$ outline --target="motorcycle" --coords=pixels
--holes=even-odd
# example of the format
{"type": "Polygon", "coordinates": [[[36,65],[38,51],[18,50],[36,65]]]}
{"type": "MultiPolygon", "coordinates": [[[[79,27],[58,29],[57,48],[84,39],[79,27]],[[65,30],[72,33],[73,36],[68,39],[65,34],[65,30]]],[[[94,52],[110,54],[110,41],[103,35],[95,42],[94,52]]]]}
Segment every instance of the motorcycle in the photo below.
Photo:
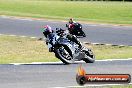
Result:
{"type": "Polygon", "coordinates": [[[54,34],[53,44],[52,47],[50,43],[48,43],[48,47],[50,51],[54,52],[56,57],[62,61],[63,63],[68,64],[74,63],[76,61],[80,61],[82,60],[86,62],[87,63],[94,63],[95,59],[95,56],[91,50],[92,49],[89,49],[85,47],[84,46],[81,50],[79,47],[80,46],[76,44],[76,43],[69,40],[65,36],[61,37],[57,35],[59,34],[54,34]]]}
{"type": "Polygon", "coordinates": [[[86,37],[86,35],[83,31],[82,29],[82,25],[79,23],[74,23],[74,27],[73,28],[69,28],[69,25],[67,23],[66,26],[68,29],[71,35],[72,34],[73,35],[86,37]]]}

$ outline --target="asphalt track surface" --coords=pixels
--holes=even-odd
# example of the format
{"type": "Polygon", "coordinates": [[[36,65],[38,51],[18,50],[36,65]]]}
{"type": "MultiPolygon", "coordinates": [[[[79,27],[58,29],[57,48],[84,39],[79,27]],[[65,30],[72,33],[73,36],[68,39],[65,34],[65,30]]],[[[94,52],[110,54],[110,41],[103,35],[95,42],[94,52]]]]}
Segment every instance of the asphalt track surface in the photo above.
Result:
{"type": "MultiPolygon", "coordinates": [[[[50,64],[43,63],[45,64],[20,65],[11,65],[7,64],[3,65],[0,65],[0,88],[40,88],[59,87],[78,86],[78,85],[75,78],[76,77],[77,69],[80,65],[81,64],[77,64],[65,65],[61,63],[48,63],[50,64]]],[[[88,42],[108,43],[112,44],[131,45],[132,41],[131,36],[132,38],[132,27],[124,26],[117,26],[105,25],[83,24],[84,31],[88,37],[84,38],[80,38],[81,41],[88,42]]],[[[65,28],[65,24],[66,23],[62,22],[42,20],[21,19],[4,18],[0,17],[0,34],[18,35],[27,36],[42,37],[42,35],[40,29],[42,26],[47,24],[52,26],[54,28],[58,27],[65,28]]],[[[96,61],[96,62],[92,64],[88,64],[82,63],[82,67],[86,70],[87,73],[97,73],[104,74],[102,73],[111,74],[109,73],[118,74],[128,74],[132,75],[132,60],[126,60],[120,61],[122,60],[118,60],[116,61],[96,61]]]]}
{"type": "MultiPolygon", "coordinates": [[[[80,65],[81,64],[77,64],[65,65],[61,63],[48,63],[50,64],[32,65],[0,65],[0,88],[43,88],[60,87],[78,86],[79,86],[76,82],[76,77],[77,69],[80,65]]],[[[132,60],[126,60],[124,61],[96,61],[95,63],[91,64],[89,64],[83,63],[82,66],[86,71],[87,74],[91,74],[95,73],[100,74],[128,74],[132,75],[132,60]]],[[[86,84],[85,86],[87,86],[86,84]]]]}
{"type": "MultiPolygon", "coordinates": [[[[83,26],[84,32],[85,32],[87,37],[79,39],[83,42],[102,43],[109,44],[126,45],[132,45],[132,26],[116,26],[100,24],[82,24],[83,26]]],[[[0,33],[3,34],[10,34],[19,35],[30,36],[39,37],[43,37],[41,30],[40,30],[42,26],[47,25],[47,24],[51,26],[54,30],[57,27],[65,29],[67,28],[65,26],[66,22],[55,21],[41,20],[22,19],[17,19],[5,17],[0,16],[0,33]]]]}

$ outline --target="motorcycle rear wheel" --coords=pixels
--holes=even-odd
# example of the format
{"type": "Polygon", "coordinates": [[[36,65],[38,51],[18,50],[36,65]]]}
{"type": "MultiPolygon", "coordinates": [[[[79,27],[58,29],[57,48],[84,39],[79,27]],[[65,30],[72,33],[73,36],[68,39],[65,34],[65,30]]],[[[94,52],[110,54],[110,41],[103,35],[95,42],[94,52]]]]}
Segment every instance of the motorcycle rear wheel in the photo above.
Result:
{"type": "Polygon", "coordinates": [[[81,36],[86,37],[86,35],[81,29],[80,35],[83,35],[81,36]]]}
{"type": "Polygon", "coordinates": [[[83,58],[83,60],[87,63],[94,63],[95,61],[95,56],[91,50],[89,51],[90,50],[86,51],[85,50],[85,54],[86,54],[88,58],[83,58]],[[91,53],[93,54],[90,54],[91,53]]]}

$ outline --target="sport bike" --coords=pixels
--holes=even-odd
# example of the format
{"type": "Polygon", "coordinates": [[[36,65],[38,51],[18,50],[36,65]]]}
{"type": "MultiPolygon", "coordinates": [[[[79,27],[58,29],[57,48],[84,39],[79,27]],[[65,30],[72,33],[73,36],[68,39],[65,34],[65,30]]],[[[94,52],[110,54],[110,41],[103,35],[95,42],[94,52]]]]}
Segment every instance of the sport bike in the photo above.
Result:
{"type": "Polygon", "coordinates": [[[83,32],[82,27],[83,26],[79,23],[74,23],[72,28],[69,28],[69,25],[67,23],[66,26],[68,29],[70,34],[75,35],[78,37],[79,36],[87,37],[85,36],[87,35],[83,32]]]}
{"type": "Polygon", "coordinates": [[[81,46],[83,47],[80,49],[78,44],[74,43],[76,42],[71,41],[67,38],[64,36],[60,36],[56,33],[54,33],[54,37],[52,43],[53,44],[52,46],[49,42],[48,45],[48,47],[50,51],[55,53],[55,56],[59,59],[64,63],[67,64],[74,63],[76,61],[80,61],[82,60],[86,62],[87,63],[93,63],[95,60],[95,56],[91,50],[91,49],[81,46]]]}

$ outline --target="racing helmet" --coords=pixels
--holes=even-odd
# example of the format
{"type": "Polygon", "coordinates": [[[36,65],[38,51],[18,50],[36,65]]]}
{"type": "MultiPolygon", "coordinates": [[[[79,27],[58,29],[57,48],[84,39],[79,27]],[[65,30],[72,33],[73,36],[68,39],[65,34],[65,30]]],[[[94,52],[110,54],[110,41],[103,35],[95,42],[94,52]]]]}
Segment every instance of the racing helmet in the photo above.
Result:
{"type": "Polygon", "coordinates": [[[43,27],[43,33],[45,36],[46,38],[47,36],[48,35],[53,32],[50,26],[48,25],[47,25],[43,27]]]}
{"type": "Polygon", "coordinates": [[[70,18],[69,21],[70,24],[73,23],[73,18],[70,18]]]}

